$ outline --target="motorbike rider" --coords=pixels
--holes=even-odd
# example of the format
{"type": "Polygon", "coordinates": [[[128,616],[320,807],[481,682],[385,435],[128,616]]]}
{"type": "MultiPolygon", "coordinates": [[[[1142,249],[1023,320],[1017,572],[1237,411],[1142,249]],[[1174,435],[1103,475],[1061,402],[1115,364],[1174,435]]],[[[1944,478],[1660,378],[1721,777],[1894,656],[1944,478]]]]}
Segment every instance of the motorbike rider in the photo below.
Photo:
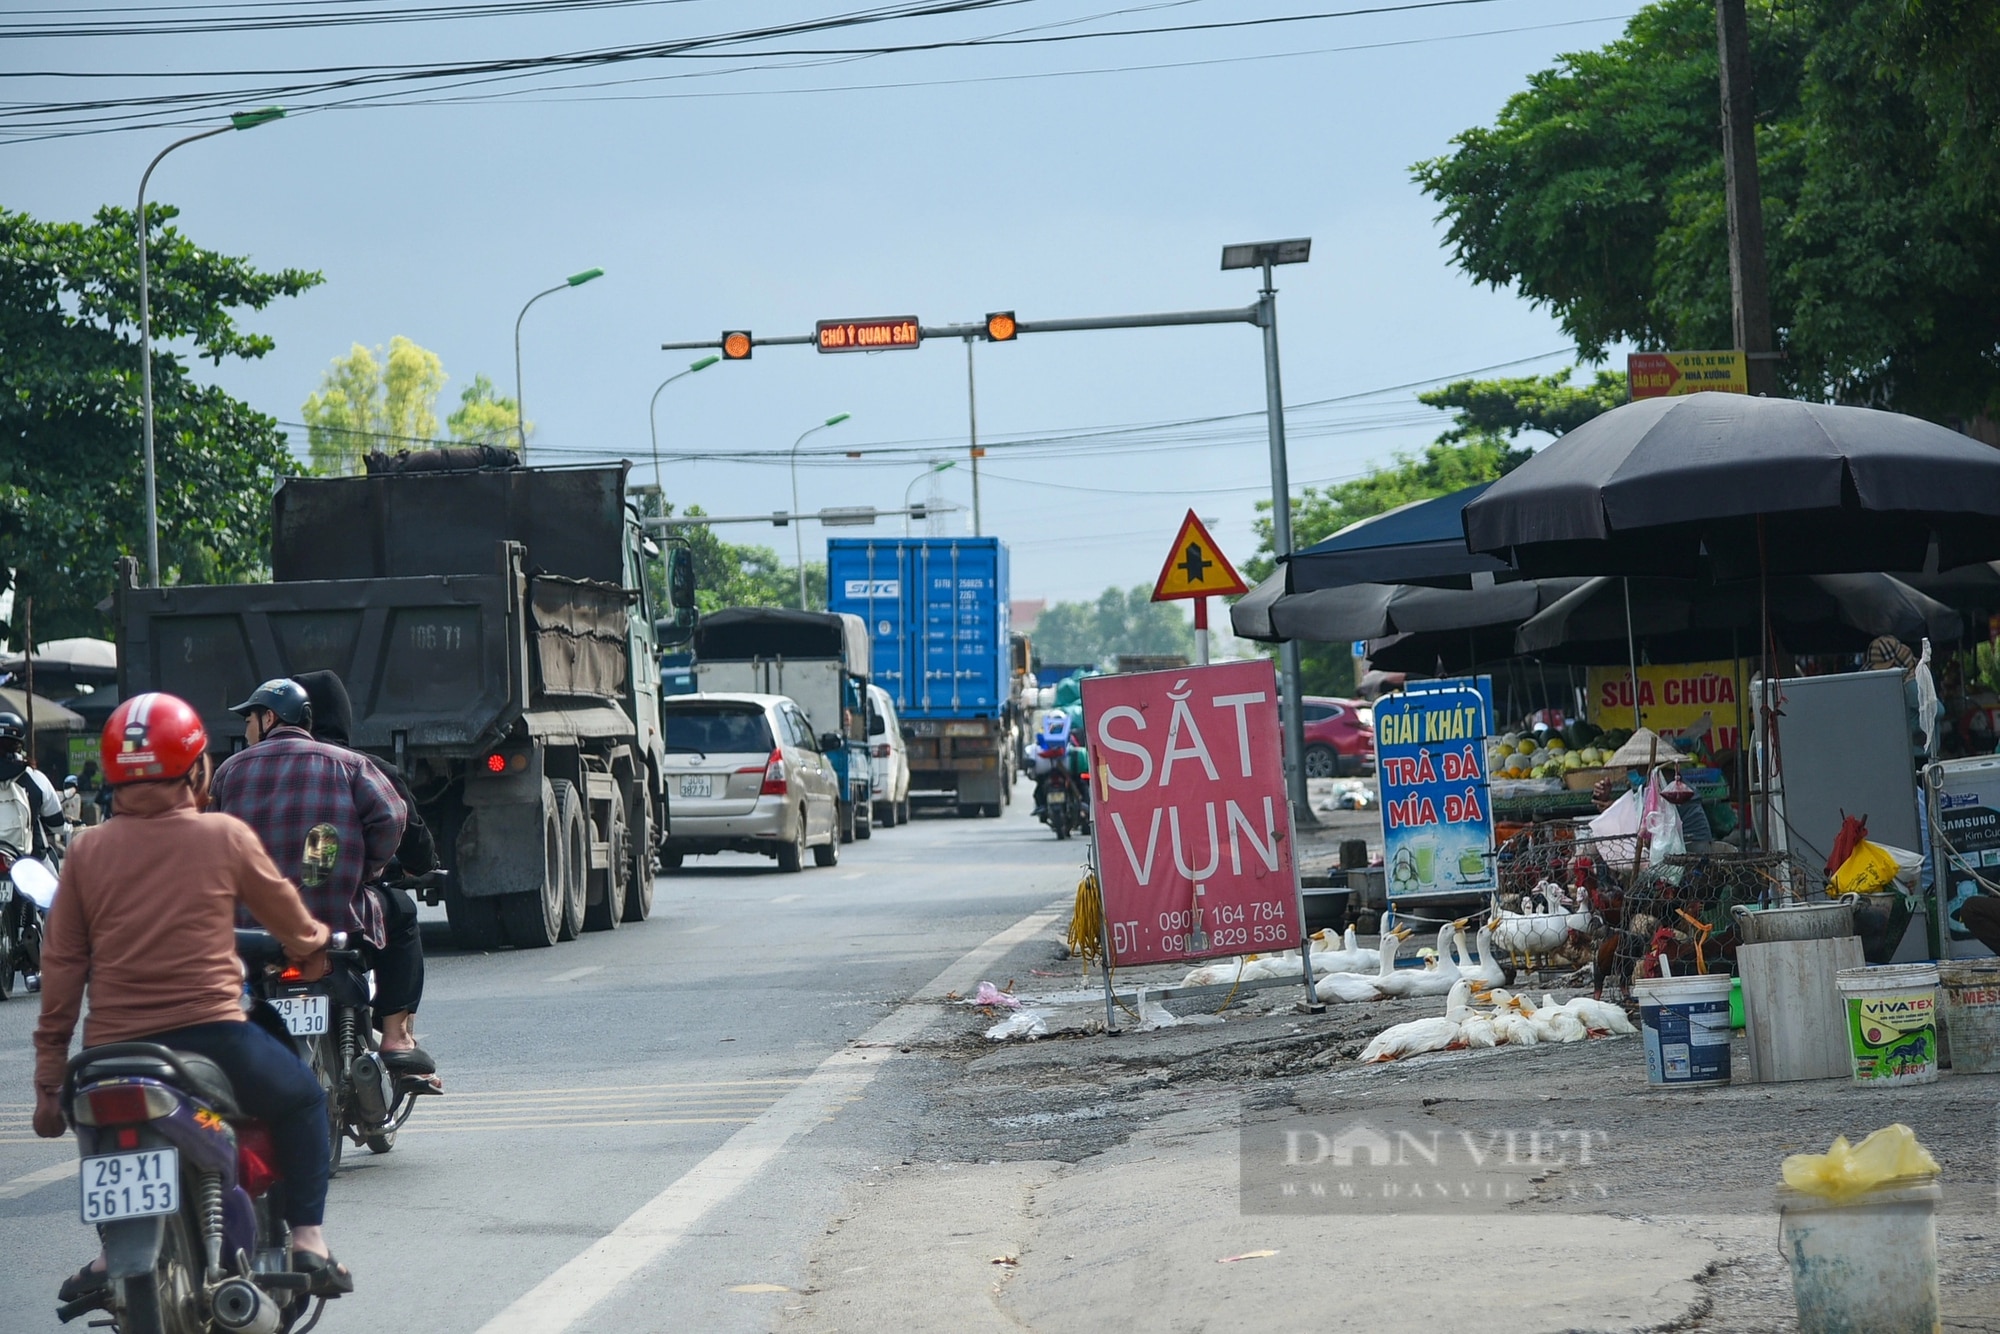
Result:
{"type": "MultiPolygon", "coordinates": [[[[383,953],[398,961],[387,970],[377,967],[377,1010],[389,1012],[374,1019],[383,1032],[382,1053],[386,1065],[395,1073],[435,1074],[435,1062],[415,1041],[412,1029],[421,1000],[425,972],[417,905],[407,890],[386,882],[368,888],[382,900],[386,946],[383,953]],[[397,1020],[393,1034],[384,1020],[393,1015],[397,1020]]],[[[342,679],[332,671],[304,672],[293,678],[306,692],[311,709],[309,730],[316,740],[351,751],[352,705],[342,679]]],[[[398,766],[370,754],[356,750],[392,788],[404,807],[407,821],[393,860],[403,873],[420,874],[436,869],[438,862],[434,839],[398,766]]]]}
{"type": "Polygon", "coordinates": [[[44,859],[59,847],[66,827],[62,802],[48,778],[34,767],[24,753],[28,732],[25,719],[10,711],[0,711],[0,783],[15,784],[24,795],[30,812],[34,846],[18,850],[44,859]]]}
{"type": "MultiPolygon", "coordinates": [[[[255,830],[280,871],[302,884],[307,833],[322,823],[333,827],[342,854],[321,881],[304,889],[306,904],[317,919],[366,943],[372,952],[380,1009],[409,1003],[421,984],[422,956],[413,930],[391,951],[381,898],[367,888],[394,856],[406,826],[404,804],[368,761],[347,749],[313,739],[311,708],[306,691],[295,681],[281,677],[265,682],[231,711],[245,718],[248,747],[228,757],[216,770],[213,786],[214,808],[240,817],[255,830]]],[[[414,1051],[408,1010],[382,1014],[384,1058],[393,1047],[414,1051]]]]}
{"type": "Polygon", "coordinates": [[[1039,721],[1036,735],[1026,758],[1035,778],[1033,814],[1039,818],[1047,813],[1046,795],[1049,776],[1057,766],[1066,763],[1070,743],[1071,719],[1065,710],[1053,709],[1044,713],[1039,721]]]}
{"type": "MultiPolygon", "coordinates": [[[[324,975],[330,931],[311,916],[294,885],[281,876],[252,830],[233,817],[202,813],[211,781],[205,730],[191,706],[172,695],[146,692],[118,705],[99,739],[103,771],[115,791],[113,820],[80,836],[65,862],[43,949],[42,1009],[36,1033],[34,1130],[44,1138],[60,1137],[66,1129],[62,1101],[70,1038],[86,999],[85,1047],[140,1040],[207,1057],[225,1071],[241,1111],[268,1124],[283,1180],[283,1214],[291,1230],[294,1270],[308,1275],[316,1295],[352,1292],[352,1275],[331,1256],[322,1226],[329,1162],[326,1101],[317,1078],[288,1045],[245,1017],[241,971],[233,931],[239,905],[274,934],[307,978],[324,975]]],[[[61,1286],[65,1304],[107,1288],[101,1254],[61,1286]]]]}

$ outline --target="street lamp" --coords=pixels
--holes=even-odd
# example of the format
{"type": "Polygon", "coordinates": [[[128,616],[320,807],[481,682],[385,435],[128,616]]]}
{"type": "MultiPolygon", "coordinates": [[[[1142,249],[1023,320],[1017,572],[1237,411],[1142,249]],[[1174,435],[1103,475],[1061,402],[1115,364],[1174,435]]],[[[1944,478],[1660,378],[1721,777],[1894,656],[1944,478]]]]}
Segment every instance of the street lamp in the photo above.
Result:
{"type": "MultiPolygon", "coordinates": [[[[1265,357],[1268,433],[1273,504],[1272,523],[1273,554],[1280,563],[1292,553],[1288,466],[1279,364],[1275,290],[1272,274],[1273,266],[1308,262],[1311,238],[1291,239],[1224,246],[1221,258],[1222,271],[1261,267],[1264,278],[1257,308],[1257,323],[1262,329],[1265,357]]],[[[1285,732],[1286,777],[1296,822],[1310,825],[1318,822],[1309,802],[1303,763],[1304,739],[1300,679],[1300,655],[1297,641],[1288,637],[1280,646],[1280,684],[1285,732]]]]}
{"type": "Polygon", "coordinates": [[[819,431],[833,427],[850,419],[851,414],[842,412],[803,432],[794,443],[790,455],[792,502],[792,522],[795,534],[795,554],[798,572],[799,593],[801,610],[807,610],[806,582],[803,561],[802,528],[803,519],[800,512],[796,468],[798,449],[805,439],[819,431]]]}
{"type": "Polygon", "coordinates": [[[257,110],[232,114],[228,124],[188,136],[170,144],[149,163],[140,183],[135,221],[138,247],[139,319],[142,343],[142,420],[145,502],[145,522],[149,587],[160,586],[153,393],[148,266],[149,241],[145,197],[151,174],[165,156],[184,145],[224,133],[250,129],[285,116],[283,108],[274,105],[257,110]]]}
{"type": "Polygon", "coordinates": [[[955,466],[957,460],[946,460],[932,463],[906,487],[904,507],[905,537],[910,536],[910,525],[911,493],[918,482],[955,466]]]}
{"type": "Polygon", "coordinates": [[[692,363],[686,369],[667,378],[655,389],[649,408],[649,425],[651,432],[656,491],[662,487],[661,470],[657,433],[656,410],[659,395],[666,387],[680,379],[705,369],[721,360],[720,356],[710,355],[692,363]]]}
{"type": "Polygon", "coordinates": [[[520,333],[522,322],[529,308],[545,296],[582,285],[604,275],[603,268],[593,267],[572,275],[559,285],[535,294],[522,308],[517,318],[514,338],[516,369],[516,394],[517,430],[521,462],[525,465],[527,458],[527,444],[525,436],[525,419],[522,389],[520,333]]]}

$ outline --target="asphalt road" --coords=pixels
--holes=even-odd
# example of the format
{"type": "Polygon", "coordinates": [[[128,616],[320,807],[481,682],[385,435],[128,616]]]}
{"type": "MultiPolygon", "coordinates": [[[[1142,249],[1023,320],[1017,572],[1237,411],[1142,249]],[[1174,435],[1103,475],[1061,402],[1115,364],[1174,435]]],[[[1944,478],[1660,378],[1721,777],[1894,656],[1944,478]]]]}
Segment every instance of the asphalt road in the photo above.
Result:
{"type": "MultiPolygon", "coordinates": [[[[1017,799],[1000,821],[927,817],[844,848],[839,866],[782,876],[767,859],[727,855],[701,859],[659,882],[652,921],[543,951],[466,955],[448,950],[438,924],[419,1032],[441,1065],[448,1096],[422,1105],[389,1156],[352,1149],[331,1190],[328,1229],[337,1254],[356,1271],[359,1292],[330,1306],[322,1330],[386,1330],[417,1320],[435,1334],[515,1331],[764,1330],[777,1321],[788,1290],[804,1285],[806,1249],[839,1210],[844,1185],[899,1158],[916,1112],[908,1080],[872,1078],[916,1013],[896,1008],[976,947],[1073,890],[1082,842],[1058,844],[1017,799]],[[874,1050],[850,1046],[873,1029],[874,1050]]],[[[72,1141],[35,1141],[28,1126],[34,999],[16,995],[0,1012],[0,1328],[54,1331],[54,1286],[91,1252],[93,1238],[77,1220],[72,1141]]]]}

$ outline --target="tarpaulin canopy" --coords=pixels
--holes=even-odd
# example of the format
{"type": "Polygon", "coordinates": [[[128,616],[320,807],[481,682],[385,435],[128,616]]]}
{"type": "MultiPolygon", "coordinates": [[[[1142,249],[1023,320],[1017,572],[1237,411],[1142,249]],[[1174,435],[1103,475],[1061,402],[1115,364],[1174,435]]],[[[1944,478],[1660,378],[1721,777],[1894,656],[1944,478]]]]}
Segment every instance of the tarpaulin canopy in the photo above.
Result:
{"type": "Polygon", "coordinates": [[[1470,551],[1502,557],[1527,575],[1652,574],[1737,579],[1755,574],[1923,570],[1933,549],[1938,570],[2000,557],[2000,451],[1928,421],[1871,409],[1712,393],[1634,401],[1569,431],[1466,505],[1462,513],[1470,551]]]}
{"type": "Polygon", "coordinates": [[[1462,515],[1465,505],[1485,492],[1491,484],[1485,482],[1441,497],[1409,503],[1349,525],[1335,534],[1294,553],[1286,563],[1289,592],[1300,593],[1367,582],[1471,588],[1474,573],[1504,573],[1510,567],[1496,556],[1474,554],[1466,546],[1462,515]]]}

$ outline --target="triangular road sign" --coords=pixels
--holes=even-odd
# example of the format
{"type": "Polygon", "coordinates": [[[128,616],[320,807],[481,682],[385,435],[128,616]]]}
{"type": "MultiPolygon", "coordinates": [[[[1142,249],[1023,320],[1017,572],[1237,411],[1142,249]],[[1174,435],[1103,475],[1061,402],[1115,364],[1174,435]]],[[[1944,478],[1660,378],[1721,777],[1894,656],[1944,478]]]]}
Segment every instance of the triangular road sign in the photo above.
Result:
{"type": "Polygon", "coordinates": [[[1157,601],[1224,595],[1239,595],[1248,591],[1248,586],[1227,559],[1194,511],[1189,510],[1157,580],[1152,600],[1157,601]]]}

